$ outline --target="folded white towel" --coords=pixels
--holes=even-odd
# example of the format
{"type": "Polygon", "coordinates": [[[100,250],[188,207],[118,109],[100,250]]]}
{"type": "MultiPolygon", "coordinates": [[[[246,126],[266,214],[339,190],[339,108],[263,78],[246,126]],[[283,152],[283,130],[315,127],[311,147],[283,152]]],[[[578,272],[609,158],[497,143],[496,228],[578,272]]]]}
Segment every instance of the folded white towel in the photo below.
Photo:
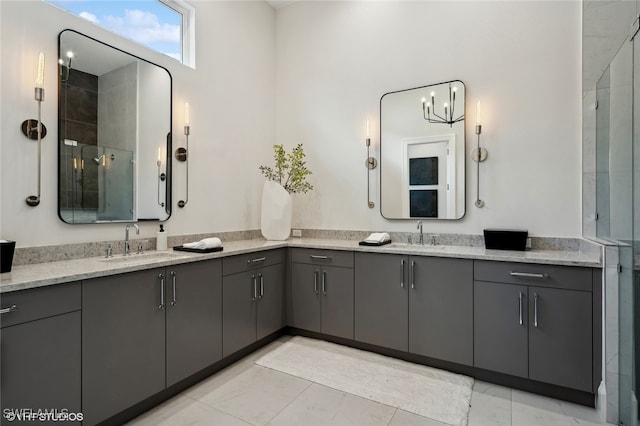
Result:
{"type": "Polygon", "coordinates": [[[197,249],[207,249],[220,247],[222,244],[220,239],[216,237],[206,238],[197,242],[187,243],[183,244],[183,247],[197,249]]]}

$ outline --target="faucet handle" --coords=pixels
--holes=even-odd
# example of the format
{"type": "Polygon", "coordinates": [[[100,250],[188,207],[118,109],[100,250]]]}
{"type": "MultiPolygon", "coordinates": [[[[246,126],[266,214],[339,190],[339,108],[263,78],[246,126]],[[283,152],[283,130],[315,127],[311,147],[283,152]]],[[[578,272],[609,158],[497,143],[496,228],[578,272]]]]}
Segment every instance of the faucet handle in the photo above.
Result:
{"type": "Polygon", "coordinates": [[[110,244],[108,244],[106,248],[106,253],[105,258],[111,258],[112,256],[112,245],[110,244]]]}
{"type": "Polygon", "coordinates": [[[413,243],[412,235],[410,233],[407,238],[407,241],[409,245],[412,245],[413,243]]]}
{"type": "Polygon", "coordinates": [[[148,242],[150,241],[146,240],[137,240],[137,254],[141,254],[143,253],[144,245],[149,243],[148,242]]]}

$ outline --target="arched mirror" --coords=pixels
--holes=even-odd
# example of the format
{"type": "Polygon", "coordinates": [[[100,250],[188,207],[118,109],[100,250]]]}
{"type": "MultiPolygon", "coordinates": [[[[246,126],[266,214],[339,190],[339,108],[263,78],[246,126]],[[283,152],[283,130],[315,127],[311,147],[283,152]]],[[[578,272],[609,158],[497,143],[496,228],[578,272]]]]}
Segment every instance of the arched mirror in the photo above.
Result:
{"type": "Polygon", "coordinates": [[[96,223],[169,219],[171,212],[171,129],[172,81],[170,73],[164,68],[72,30],[64,30],[59,35],[59,127],[58,160],[59,178],[58,183],[59,217],[67,223],[96,223]]]}
{"type": "Polygon", "coordinates": [[[465,86],[460,80],[388,93],[382,96],[380,103],[380,131],[381,214],[388,219],[461,219],[465,213],[465,86]]]}

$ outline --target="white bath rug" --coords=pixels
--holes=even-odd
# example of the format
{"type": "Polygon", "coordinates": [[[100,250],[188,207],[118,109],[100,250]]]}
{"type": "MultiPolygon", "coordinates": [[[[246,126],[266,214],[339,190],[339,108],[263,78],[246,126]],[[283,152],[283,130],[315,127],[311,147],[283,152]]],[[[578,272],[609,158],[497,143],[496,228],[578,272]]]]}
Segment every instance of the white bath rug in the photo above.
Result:
{"type": "Polygon", "coordinates": [[[365,398],[455,426],[466,426],[467,422],[474,378],[457,374],[323,341],[297,336],[257,360],[256,364],[298,377],[341,391],[365,398]]]}

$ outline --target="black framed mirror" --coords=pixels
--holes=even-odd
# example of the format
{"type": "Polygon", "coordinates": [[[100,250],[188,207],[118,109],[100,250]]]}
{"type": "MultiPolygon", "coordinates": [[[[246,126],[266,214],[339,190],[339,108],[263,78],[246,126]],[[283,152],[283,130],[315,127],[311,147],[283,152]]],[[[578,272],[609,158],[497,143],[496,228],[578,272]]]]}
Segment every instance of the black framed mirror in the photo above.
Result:
{"type": "Polygon", "coordinates": [[[463,81],[456,80],[447,82],[387,93],[380,99],[380,196],[381,214],[388,219],[461,219],[465,213],[465,89],[463,81]]]}
{"type": "Polygon", "coordinates": [[[68,29],[61,32],[58,37],[59,57],[59,83],[58,198],[58,214],[63,221],[73,224],[167,220],[171,213],[171,169],[172,77],[167,69],[78,32],[68,29]]]}

